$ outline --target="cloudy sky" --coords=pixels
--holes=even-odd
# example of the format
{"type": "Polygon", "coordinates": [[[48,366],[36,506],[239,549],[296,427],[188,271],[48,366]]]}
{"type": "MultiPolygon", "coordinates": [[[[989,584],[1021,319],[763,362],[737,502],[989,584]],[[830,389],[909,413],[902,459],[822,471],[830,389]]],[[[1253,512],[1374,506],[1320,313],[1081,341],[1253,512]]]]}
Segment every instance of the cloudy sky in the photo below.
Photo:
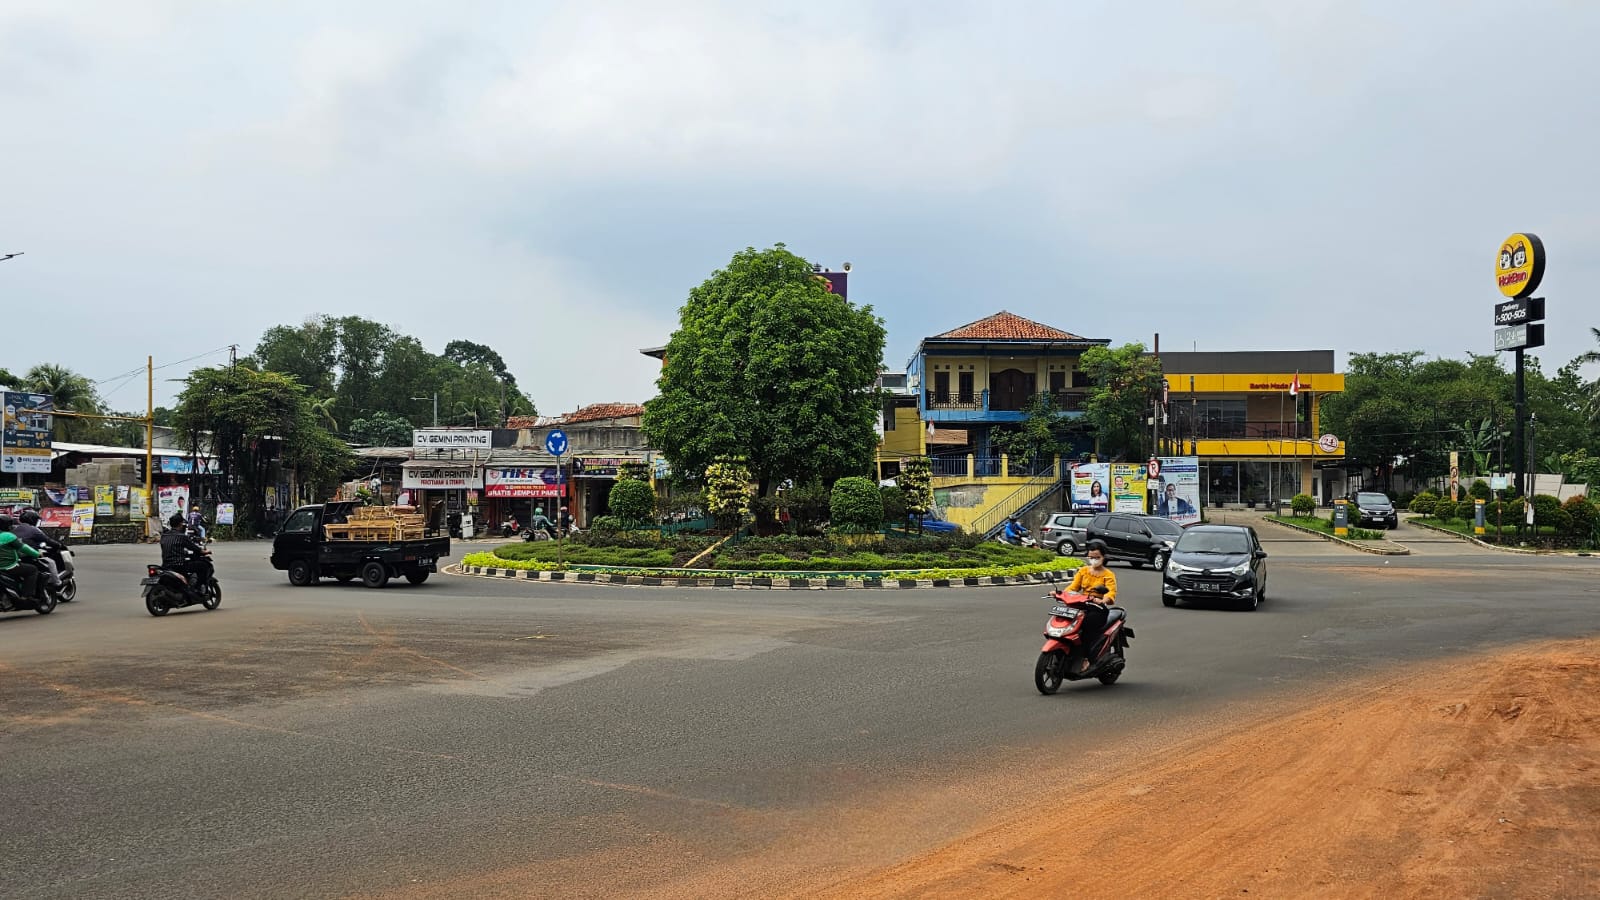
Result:
{"type": "MultiPolygon", "coordinates": [[[[0,297],[9,327],[0,366],[62,361],[97,379],[238,344],[248,351],[265,328],[318,313],[366,315],[418,336],[435,352],[457,336],[495,345],[545,413],[599,401],[648,399],[656,364],[636,349],[665,342],[687,291],[742,247],[782,243],[820,264],[853,263],[851,294],[887,319],[889,366],[899,368],[918,339],[1003,308],[1090,336],[1207,348],[1423,349],[1440,355],[1490,349],[1493,252],[1510,231],[1537,231],[1548,248],[1549,369],[1592,345],[1587,327],[1600,324],[1599,4],[1257,0],[1169,2],[524,2],[76,2],[0,0],[0,250],[27,253],[0,266],[0,297]]],[[[115,405],[142,406],[140,383],[105,383],[115,405]]]]}

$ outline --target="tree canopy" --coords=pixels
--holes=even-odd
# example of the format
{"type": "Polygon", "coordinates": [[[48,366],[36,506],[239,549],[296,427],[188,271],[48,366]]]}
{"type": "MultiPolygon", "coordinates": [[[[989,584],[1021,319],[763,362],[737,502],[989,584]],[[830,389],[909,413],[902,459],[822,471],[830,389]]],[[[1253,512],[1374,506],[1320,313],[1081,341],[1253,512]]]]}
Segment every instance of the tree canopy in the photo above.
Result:
{"type": "Polygon", "coordinates": [[[1102,458],[1117,460],[1144,460],[1152,450],[1150,433],[1145,424],[1151,412],[1152,403],[1162,390],[1161,364],[1157,358],[1146,354],[1143,344],[1131,343],[1116,347],[1092,347],[1082,354],[1079,365],[1091,382],[1084,407],[1084,420],[1094,428],[1102,458]]]}
{"type": "Polygon", "coordinates": [[[830,292],[808,262],[780,245],[764,250],[747,248],[691,292],[680,312],[680,324],[668,343],[656,398],[646,404],[642,424],[651,441],[680,471],[698,476],[719,459],[742,457],[764,496],[781,481],[827,480],[870,471],[877,442],[875,427],[880,401],[873,389],[885,343],[885,328],[870,306],[858,307],[830,292]]]}

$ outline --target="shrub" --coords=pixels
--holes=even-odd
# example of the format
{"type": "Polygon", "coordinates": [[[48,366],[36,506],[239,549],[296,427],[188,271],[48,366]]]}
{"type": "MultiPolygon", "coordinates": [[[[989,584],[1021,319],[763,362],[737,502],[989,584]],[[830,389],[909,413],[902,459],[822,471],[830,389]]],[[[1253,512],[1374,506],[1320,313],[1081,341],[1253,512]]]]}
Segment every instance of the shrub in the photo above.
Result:
{"type": "Polygon", "coordinates": [[[890,524],[901,525],[905,524],[909,512],[905,492],[899,487],[888,486],[880,488],[880,494],[883,510],[883,521],[890,524]]]}
{"type": "Polygon", "coordinates": [[[634,479],[617,480],[610,491],[608,500],[611,514],[627,523],[646,523],[650,521],[654,510],[656,500],[654,490],[648,482],[634,479]]]}
{"type": "Polygon", "coordinates": [[[1488,483],[1482,479],[1475,479],[1468,490],[1468,495],[1470,498],[1488,500],[1492,499],[1492,491],[1488,483]]]}
{"type": "Polygon", "coordinates": [[[900,474],[896,482],[905,493],[907,509],[910,514],[921,514],[929,511],[933,505],[933,495],[931,485],[931,463],[926,456],[909,457],[902,461],[900,474]]]}
{"type": "Polygon", "coordinates": [[[715,518],[720,526],[731,529],[737,527],[749,512],[750,488],[751,477],[747,466],[740,460],[721,460],[708,467],[705,474],[705,507],[708,513],[715,518]]]}
{"type": "Polygon", "coordinates": [[[1414,492],[1405,491],[1400,493],[1393,503],[1397,509],[1409,509],[1411,503],[1416,495],[1414,492]]]}
{"type": "Polygon", "coordinates": [[[1558,498],[1548,495],[1537,495],[1533,499],[1536,528],[1553,528],[1560,532],[1567,532],[1571,526],[1571,516],[1562,508],[1558,498]]]}
{"type": "Polygon", "coordinates": [[[1316,499],[1307,494],[1297,494],[1291,500],[1291,507],[1295,515],[1300,516],[1307,516],[1314,513],[1316,506],[1316,499]]]}
{"type": "Polygon", "coordinates": [[[1427,490],[1414,497],[1409,506],[1410,511],[1426,516],[1435,515],[1435,508],[1439,501],[1438,496],[1427,490]]]}
{"type": "Polygon", "coordinates": [[[862,477],[846,477],[838,480],[833,486],[830,502],[830,520],[833,528],[847,528],[861,530],[875,530],[882,525],[884,514],[882,498],[877,485],[872,480],[862,477]]]}
{"type": "Polygon", "coordinates": [[[590,520],[590,530],[597,532],[615,532],[623,530],[624,522],[620,517],[613,515],[602,515],[590,520]]]}
{"type": "Polygon", "coordinates": [[[1594,535],[1597,521],[1600,521],[1600,509],[1584,495],[1577,495],[1567,500],[1562,507],[1569,517],[1569,530],[1572,535],[1581,539],[1588,539],[1594,535]]]}
{"type": "Polygon", "coordinates": [[[783,500],[796,532],[814,532],[829,518],[830,495],[828,489],[818,480],[809,483],[792,487],[785,492],[783,500]]]}

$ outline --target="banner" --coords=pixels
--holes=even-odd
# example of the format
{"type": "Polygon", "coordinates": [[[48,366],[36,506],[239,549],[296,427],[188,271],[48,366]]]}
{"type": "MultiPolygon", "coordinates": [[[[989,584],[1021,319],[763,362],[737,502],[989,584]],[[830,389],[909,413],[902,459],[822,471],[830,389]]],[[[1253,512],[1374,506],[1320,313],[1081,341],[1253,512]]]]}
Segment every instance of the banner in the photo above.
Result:
{"type": "Polygon", "coordinates": [[[1155,514],[1186,526],[1200,522],[1200,496],[1199,457],[1160,457],[1159,472],[1155,480],[1157,503],[1155,514]]]}
{"type": "Polygon", "coordinates": [[[1118,463],[1110,465],[1112,489],[1111,511],[1116,512],[1142,514],[1146,512],[1147,496],[1146,465],[1118,463]]]}
{"type": "Polygon", "coordinates": [[[73,509],[66,507],[46,507],[40,510],[40,528],[58,528],[71,529],[73,516],[73,509]]]}
{"type": "Polygon", "coordinates": [[[218,503],[216,509],[215,520],[215,524],[220,525],[233,525],[235,517],[235,508],[233,503],[218,503]]]}
{"type": "Polygon", "coordinates": [[[159,517],[164,524],[173,514],[186,514],[189,497],[189,488],[186,484],[176,486],[165,486],[157,488],[157,504],[159,517]]]}
{"type": "Polygon", "coordinates": [[[11,473],[50,473],[53,456],[52,449],[52,423],[53,399],[51,395],[13,392],[0,392],[0,399],[3,403],[3,420],[0,424],[0,471],[11,473]]]}
{"type": "MultiPolygon", "coordinates": [[[[190,475],[195,473],[195,461],[192,457],[160,456],[157,460],[158,471],[164,474],[190,475]]],[[[220,462],[214,459],[203,457],[199,459],[200,475],[214,475],[220,473],[220,462]]]]}
{"type": "Polygon", "coordinates": [[[126,485],[117,485],[116,492],[115,501],[117,505],[129,505],[131,496],[130,491],[130,486],[126,485]]]}
{"type": "Polygon", "coordinates": [[[453,490],[483,488],[483,471],[469,464],[408,464],[403,468],[402,487],[408,489],[453,490]]]}
{"type": "Polygon", "coordinates": [[[413,434],[413,449],[466,449],[489,450],[492,446],[492,432],[485,430],[448,430],[414,429],[413,434]]]}
{"type": "Polygon", "coordinates": [[[29,488],[0,488],[0,504],[26,506],[36,505],[37,499],[34,489],[29,488]]]}
{"type": "Polygon", "coordinates": [[[91,537],[95,518],[95,504],[88,502],[76,504],[71,510],[70,537],[91,537]]]}
{"type": "Polygon", "coordinates": [[[141,487],[134,487],[129,490],[129,517],[135,521],[146,518],[150,515],[150,501],[149,492],[141,487]]]}
{"type": "Polygon", "coordinates": [[[509,498],[558,497],[564,496],[562,473],[555,467],[492,469],[485,470],[485,493],[486,497],[509,498]]]}
{"type": "Polygon", "coordinates": [[[1086,463],[1072,466],[1072,508],[1082,510],[1108,511],[1109,505],[1110,464],[1105,463],[1086,463]]]}
{"type": "Polygon", "coordinates": [[[116,494],[114,486],[106,485],[96,485],[94,489],[94,496],[95,512],[97,517],[109,518],[115,515],[115,502],[116,494]]]}

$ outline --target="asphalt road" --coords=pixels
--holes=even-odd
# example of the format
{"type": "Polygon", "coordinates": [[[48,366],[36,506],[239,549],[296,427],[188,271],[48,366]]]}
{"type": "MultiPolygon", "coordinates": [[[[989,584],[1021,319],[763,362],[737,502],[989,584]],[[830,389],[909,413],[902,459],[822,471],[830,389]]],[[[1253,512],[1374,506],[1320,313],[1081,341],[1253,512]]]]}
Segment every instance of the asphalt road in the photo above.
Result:
{"type": "MultiPolygon", "coordinates": [[[[0,617],[0,892],[9,897],[334,896],[443,885],[446,893],[544,896],[633,894],[742,860],[780,859],[794,878],[873,868],[952,837],[1025,801],[1075,769],[1127,769],[1146,751],[1405,663],[1532,639],[1593,634],[1600,626],[1600,561],[1523,557],[1439,542],[1417,557],[1377,558],[1269,526],[1271,600],[1255,612],[1161,607],[1156,574],[1116,567],[1136,636],[1124,680],[1110,689],[1088,681],[1043,698],[1030,683],[1046,609],[1038,587],[892,591],[772,592],[593,587],[440,576],[423,586],[294,588],[265,564],[266,544],[218,546],[223,607],[148,617],[136,589],[151,548],[89,547],[80,554],[81,599],[50,616],[0,617]]],[[[722,884],[719,890],[763,895],[800,882],[722,884]]]]}

